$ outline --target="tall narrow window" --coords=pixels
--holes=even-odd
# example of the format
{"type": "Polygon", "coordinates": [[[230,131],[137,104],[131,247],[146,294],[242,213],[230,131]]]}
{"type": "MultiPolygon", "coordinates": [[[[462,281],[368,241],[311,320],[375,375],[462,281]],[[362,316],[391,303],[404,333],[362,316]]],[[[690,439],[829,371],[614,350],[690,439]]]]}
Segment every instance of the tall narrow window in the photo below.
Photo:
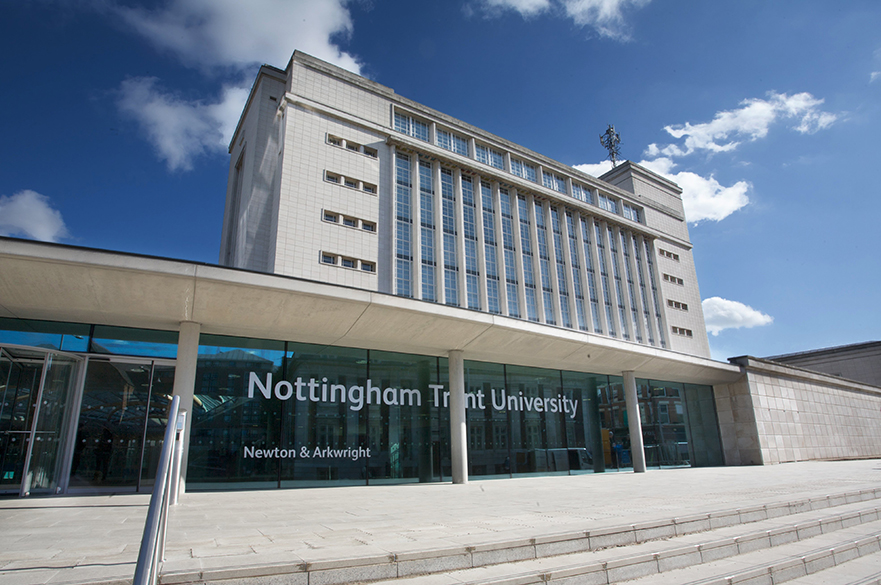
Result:
{"type": "Polygon", "coordinates": [[[500,281],[498,269],[497,243],[495,232],[495,213],[492,194],[492,189],[489,183],[481,181],[480,185],[483,214],[483,224],[486,272],[487,299],[488,311],[497,314],[501,313],[500,296],[500,281]]]}
{"type": "Polygon", "coordinates": [[[559,215],[559,210],[555,207],[551,207],[550,212],[554,246],[554,256],[556,264],[561,318],[562,325],[571,329],[572,325],[569,303],[569,296],[566,276],[567,272],[565,262],[563,237],[559,215]]]}
{"type": "Polygon", "coordinates": [[[464,249],[466,277],[466,295],[468,309],[480,309],[479,294],[479,280],[478,243],[476,223],[477,211],[474,196],[472,178],[463,176],[461,180],[462,186],[463,211],[464,249]]]}
{"type": "Polygon", "coordinates": [[[629,330],[627,326],[627,318],[624,297],[624,289],[619,264],[618,253],[615,235],[611,226],[607,226],[608,240],[612,265],[616,296],[621,329],[623,339],[630,340],[629,330]]]}
{"type": "Polygon", "coordinates": [[[452,172],[448,169],[441,169],[441,191],[443,242],[444,276],[445,303],[449,305],[458,306],[458,264],[456,244],[457,234],[455,218],[456,201],[453,185],[452,172]]]}
{"type": "Polygon", "coordinates": [[[663,323],[659,297],[654,274],[655,272],[653,260],[654,254],[650,241],[644,238],[644,248],[646,257],[646,261],[648,269],[648,277],[651,289],[652,299],[658,327],[659,341],[661,347],[666,349],[666,344],[665,339],[663,323]]]}
{"type": "Polygon", "coordinates": [[[434,194],[432,182],[432,171],[431,164],[425,161],[419,161],[420,220],[421,228],[421,260],[422,300],[437,302],[436,279],[435,241],[434,194]]]}
{"type": "Polygon", "coordinates": [[[605,311],[606,321],[608,325],[609,335],[615,337],[616,333],[614,325],[611,291],[606,264],[604,239],[602,229],[598,221],[594,223],[595,231],[595,243],[597,251],[605,311]]]}
{"type": "Polygon", "coordinates": [[[547,228],[543,206],[539,201],[535,201],[534,208],[535,212],[539,262],[542,291],[542,297],[546,323],[556,325],[556,318],[553,303],[553,294],[550,267],[550,253],[548,245],[547,228]]]}
{"type": "Polygon", "coordinates": [[[536,286],[536,282],[534,274],[533,261],[534,260],[531,241],[531,223],[529,218],[528,205],[524,196],[518,196],[518,206],[520,226],[521,252],[524,277],[526,310],[527,318],[531,321],[538,322],[536,286]]]}
{"type": "Polygon", "coordinates": [[[647,289],[641,259],[640,247],[638,239],[636,235],[632,234],[632,246],[634,253],[634,258],[636,266],[638,281],[643,310],[643,322],[648,342],[651,346],[655,344],[653,337],[650,319],[650,310],[647,297],[647,289]]]}
{"type": "Polygon", "coordinates": [[[594,327],[594,332],[602,334],[603,332],[599,315],[599,300],[595,278],[595,274],[592,257],[592,247],[590,237],[591,230],[588,218],[581,217],[581,223],[586,273],[587,273],[588,289],[591,311],[594,327]]]}
{"type": "Polygon", "coordinates": [[[561,193],[567,193],[566,185],[566,181],[564,178],[545,171],[543,171],[543,186],[552,189],[561,193]]]}
{"type": "Polygon", "coordinates": [[[412,221],[411,204],[411,170],[410,157],[404,154],[396,153],[396,157],[395,226],[395,252],[396,256],[395,271],[395,294],[407,297],[412,297],[412,263],[411,240],[412,221]]]}
{"type": "Polygon", "coordinates": [[[590,190],[580,185],[573,183],[573,197],[578,200],[588,203],[592,203],[592,198],[590,190]]]}
{"type": "Polygon", "coordinates": [[[629,239],[623,230],[619,230],[619,233],[624,265],[631,310],[631,320],[635,338],[639,344],[643,342],[641,332],[637,301],[636,300],[636,286],[631,267],[629,248],[629,239]]]}
{"type": "Polygon", "coordinates": [[[520,314],[518,296],[518,282],[516,270],[516,251],[515,246],[513,214],[510,195],[506,189],[500,187],[500,203],[503,251],[505,268],[506,294],[508,315],[519,318],[520,314]]]}
{"type": "Polygon", "coordinates": [[[580,265],[578,258],[578,252],[576,233],[576,226],[572,212],[566,211],[566,224],[568,235],[569,252],[572,278],[573,288],[575,298],[576,318],[579,329],[583,331],[589,331],[585,309],[585,303],[584,290],[582,284],[580,265]]]}

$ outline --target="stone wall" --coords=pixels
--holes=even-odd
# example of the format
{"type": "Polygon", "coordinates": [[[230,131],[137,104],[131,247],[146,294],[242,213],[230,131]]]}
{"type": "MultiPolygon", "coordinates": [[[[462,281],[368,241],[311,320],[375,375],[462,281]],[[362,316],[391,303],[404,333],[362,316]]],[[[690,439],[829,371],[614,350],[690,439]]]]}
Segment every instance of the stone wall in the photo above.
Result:
{"type": "Polygon", "coordinates": [[[772,464],[792,461],[850,459],[881,457],[881,388],[752,357],[742,357],[729,360],[744,368],[744,376],[736,383],[714,386],[721,435],[726,465],[772,464]]]}

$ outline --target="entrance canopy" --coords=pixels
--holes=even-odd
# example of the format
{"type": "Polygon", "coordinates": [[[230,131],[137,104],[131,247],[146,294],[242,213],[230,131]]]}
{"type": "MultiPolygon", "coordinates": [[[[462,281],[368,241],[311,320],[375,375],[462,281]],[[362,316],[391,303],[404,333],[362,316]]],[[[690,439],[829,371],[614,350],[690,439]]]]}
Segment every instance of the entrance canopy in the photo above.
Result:
{"type": "Polygon", "coordinates": [[[299,279],[232,269],[212,265],[18,240],[0,237],[0,317],[91,323],[178,331],[181,322],[199,322],[202,333],[301,341],[312,343],[443,356],[460,349],[467,359],[617,375],[627,370],[640,376],[701,384],[727,383],[740,378],[739,366],[586,333],[386,294],[299,279]]]}

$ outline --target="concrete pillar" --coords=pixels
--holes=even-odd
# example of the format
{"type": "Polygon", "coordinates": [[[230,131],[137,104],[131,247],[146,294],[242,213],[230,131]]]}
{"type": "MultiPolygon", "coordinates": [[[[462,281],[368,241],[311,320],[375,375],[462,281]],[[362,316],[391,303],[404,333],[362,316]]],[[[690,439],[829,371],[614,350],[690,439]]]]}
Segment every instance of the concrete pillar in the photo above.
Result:
{"type": "Polygon", "coordinates": [[[187,468],[190,431],[192,420],[193,403],[200,333],[200,324],[195,322],[181,322],[179,332],[173,390],[173,394],[180,397],[180,409],[187,412],[186,423],[183,438],[183,454],[181,462],[181,480],[179,494],[185,493],[185,483],[187,468]]]}
{"type": "Polygon", "coordinates": [[[453,483],[458,484],[468,483],[467,456],[467,440],[466,407],[463,352],[459,350],[451,350],[449,354],[449,370],[450,400],[449,404],[451,433],[451,462],[453,483]]]}
{"type": "Polygon", "coordinates": [[[628,416],[628,423],[630,435],[631,447],[631,458],[633,465],[634,472],[639,473],[646,471],[645,456],[642,432],[641,429],[641,418],[638,404],[637,385],[636,387],[635,375],[633,371],[624,371],[623,375],[625,399],[628,416]]]}

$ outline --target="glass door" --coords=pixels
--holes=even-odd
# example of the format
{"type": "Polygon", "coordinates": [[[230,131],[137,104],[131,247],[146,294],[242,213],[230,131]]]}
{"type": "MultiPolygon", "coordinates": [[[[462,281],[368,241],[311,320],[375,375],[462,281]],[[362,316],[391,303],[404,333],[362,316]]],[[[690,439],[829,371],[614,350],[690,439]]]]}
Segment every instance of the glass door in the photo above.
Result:
{"type": "Polygon", "coordinates": [[[118,492],[122,488],[137,491],[151,486],[155,475],[173,387],[174,369],[173,364],[147,360],[90,358],[87,367],[71,468],[70,481],[71,488],[107,489],[118,492]]]}
{"type": "Polygon", "coordinates": [[[0,347],[0,493],[18,493],[24,497],[33,493],[56,493],[59,484],[66,433],[69,422],[68,409],[77,370],[78,358],[36,348],[0,347]]]}

